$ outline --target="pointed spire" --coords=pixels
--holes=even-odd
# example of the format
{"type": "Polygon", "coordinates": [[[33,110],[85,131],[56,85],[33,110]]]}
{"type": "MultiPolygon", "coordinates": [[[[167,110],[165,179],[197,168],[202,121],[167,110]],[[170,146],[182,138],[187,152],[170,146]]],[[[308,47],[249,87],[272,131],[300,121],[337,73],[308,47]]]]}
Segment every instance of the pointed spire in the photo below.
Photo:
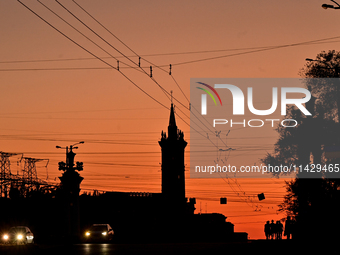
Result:
{"type": "Polygon", "coordinates": [[[173,104],[171,104],[170,116],[169,120],[168,133],[169,139],[170,137],[177,138],[177,129],[174,110],[173,104]]]}
{"type": "Polygon", "coordinates": [[[169,126],[177,127],[176,126],[176,122],[175,117],[173,104],[171,104],[170,116],[169,121],[169,126]]]}

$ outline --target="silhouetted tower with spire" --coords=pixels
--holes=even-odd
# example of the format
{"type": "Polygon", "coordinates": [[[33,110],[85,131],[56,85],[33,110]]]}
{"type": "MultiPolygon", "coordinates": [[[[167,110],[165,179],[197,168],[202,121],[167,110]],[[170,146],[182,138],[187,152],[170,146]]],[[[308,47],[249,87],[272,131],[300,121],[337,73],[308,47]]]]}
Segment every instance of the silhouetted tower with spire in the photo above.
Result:
{"type": "Polygon", "coordinates": [[[174,110],[173,104],[171,104],[170,116],[168,130],[168,135],[162,131],[161,137],[161,141],[159,141],[162,151],[162,193],[165,199],[171,202],[172,206],[180,206],[184,208],[186,202],[185,193],[185,174],[184,155],[185,147],[187,146],[187,142],[184,140],[184,136],[183,132],[178,129],[176,125],[175,115],[174,110]]]}

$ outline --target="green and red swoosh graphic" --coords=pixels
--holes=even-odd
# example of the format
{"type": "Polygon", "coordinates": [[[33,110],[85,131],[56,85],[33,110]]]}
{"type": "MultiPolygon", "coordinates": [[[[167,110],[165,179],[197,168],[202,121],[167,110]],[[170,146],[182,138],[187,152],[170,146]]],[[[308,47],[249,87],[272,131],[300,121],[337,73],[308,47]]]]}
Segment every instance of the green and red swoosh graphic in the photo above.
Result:
{"type": "MultiPolygon", "coordinates": [[[[215,89],[211,86],[207,84],[200,82],[196,82],[199,84],[203,85],[207,87],[212,91],[213,91],[218,98],[220,102],[221,106],[222,106],[222,102],[219,95],[215,89]]],[[[214,102],[216,106],[217,105],[216,101],[213,95],[207,90],[203,88],[199,87],[197,87],[197,88],[202,90],[206,92],[206,93],[210,95],[214,102]]]]}

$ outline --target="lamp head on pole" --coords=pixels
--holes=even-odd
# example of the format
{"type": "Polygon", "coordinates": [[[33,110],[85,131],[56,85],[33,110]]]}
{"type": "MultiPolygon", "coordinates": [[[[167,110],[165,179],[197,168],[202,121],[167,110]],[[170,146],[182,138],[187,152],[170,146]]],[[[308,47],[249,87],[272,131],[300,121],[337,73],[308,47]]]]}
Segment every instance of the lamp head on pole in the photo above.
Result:
{"type": "Polygon", "coordinates": [[[321,7],[324,9],[329,9],[327,8],[334,9],[340,9],[340,5],[334,0],[331,0],[331,2],[335,3],[337,6],[327,4],[323,4],[321,7]]]}
{"type": "Polygon", "coordinates": [[[323,4],[322,7],[323,8],[325,9],[332,8],[334,9],[334,6],[333,5],[323,4]]]}

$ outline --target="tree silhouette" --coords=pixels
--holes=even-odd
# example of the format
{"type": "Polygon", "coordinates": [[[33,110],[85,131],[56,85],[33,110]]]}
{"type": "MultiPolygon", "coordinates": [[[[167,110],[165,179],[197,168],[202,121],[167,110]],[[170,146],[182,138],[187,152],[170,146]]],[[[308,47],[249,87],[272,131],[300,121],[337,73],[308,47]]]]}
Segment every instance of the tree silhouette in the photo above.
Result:
{"type": "MultiPolygon", "coordinates": [[[[325,165],[340,163],[338,159],[328,159],[323,155],[326,146],[340,145],[340,127],[339,123],[340,105],[340,89],[339,85],[340,69],[340,52],[333,51],[323,52],[316,56],[315,60],[309,60],[299,73],[301,77],[305,78],[305,85],[314,97],[305,106],[311,112],[313,116],[305,116],[295,107],[288,107],[286,119],[295,119],[299,124],[293,128],[287,128],[280,126],[276,129],[279,134],[279,140],[274,144],[274,153],[268,153],[262,162],[266,164],[277,165],[281,164],[286,165],[291,164],[304,167],[309,167],[311,163],[325,165]],[[311,78],[335,78],[333,79],[309,79],[311,78]]],[[[295,179],[286,183],[286,194],[283,202],[279,207],[295,220],[295,232],[292,238],[307,239],[313,238],[331,240],[334,236],[333,231],[340,227],[338,216],[340,209],[340,184],[339,179],[332,179],[334,174],[324,171],[312,173],[303,171],[298,173],[295,179]]],[[[272,173],[277,176],[283,173],[272,173]]]]}
{"type": "Polygon", "coordinates": [[[340,53],[333,50],[327,52],[323,51],[316,56],[315,60],[311,61],[307,61],[305,67],[301,69],[299,73],[301,77],[306,78],[336,78],[334,83],[311,82],[310,85],[312,94],[316,95],[320,104],[322,105],[325,110],[326,118],[339,122],[340,102],[340,88],[336,86],[338,78],[340,77],[340,53]]]}

